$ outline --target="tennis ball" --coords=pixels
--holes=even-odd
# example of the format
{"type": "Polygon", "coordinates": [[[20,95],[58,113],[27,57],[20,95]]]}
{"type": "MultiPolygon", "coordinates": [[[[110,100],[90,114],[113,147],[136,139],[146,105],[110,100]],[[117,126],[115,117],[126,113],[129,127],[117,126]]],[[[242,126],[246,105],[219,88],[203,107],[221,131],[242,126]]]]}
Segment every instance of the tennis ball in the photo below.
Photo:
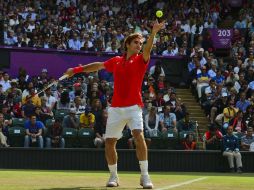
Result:
{"type": "Polygon", "coordinates": [[[156,12],[156,16],[159,18],[163,16],[163,12],[161,10],[157,10],[156,12]]]}

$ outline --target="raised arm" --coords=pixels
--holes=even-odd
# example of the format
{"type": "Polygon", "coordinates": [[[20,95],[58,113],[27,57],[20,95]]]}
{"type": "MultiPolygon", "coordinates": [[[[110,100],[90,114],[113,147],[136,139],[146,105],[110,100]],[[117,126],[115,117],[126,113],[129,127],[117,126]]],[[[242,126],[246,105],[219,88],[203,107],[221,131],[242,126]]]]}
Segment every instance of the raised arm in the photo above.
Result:
{"type": "Polygon", "coordinates": [[[79,66],[74,68],[70,68],[64,73],[67,75],[69,76],[67,77],[72,77],[74,74],[84,72],[94,72],[105,68],[104,65],[104,63],[102,62],[94,62],[89,64],[81,66],[79,66]]]}
{"type": "Polygon", "coordinates": [[[145,45],[144,44],[143,54],[143,58],[145,62],[149,60],[150,58],[150,54],[153,44],[154,38],[158,31],[161,30],[162,26],[163,27],[165,23],[165,21],[164,21],[160,23],[159,24],[157,19],[153,25],[152,31],[145,45]]]}

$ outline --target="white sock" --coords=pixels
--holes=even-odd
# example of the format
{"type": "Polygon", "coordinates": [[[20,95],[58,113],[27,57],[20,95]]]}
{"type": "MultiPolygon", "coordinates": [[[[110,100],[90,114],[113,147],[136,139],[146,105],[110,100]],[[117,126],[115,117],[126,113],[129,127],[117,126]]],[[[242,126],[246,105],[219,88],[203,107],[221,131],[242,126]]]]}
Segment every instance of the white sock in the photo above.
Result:
{"type": "Polygon", "coordinates": [[[139,161],[140,169],[141,171],[141,175],[148,175],[148,160],[143,160],[145,161],[139,161]]]}
{"type": "Polygon", "coordinates": [[[116,175],[117,175],[117,164],[113,164],[115,165],[108,165],[109,170],[111,174],[116,175]]]}

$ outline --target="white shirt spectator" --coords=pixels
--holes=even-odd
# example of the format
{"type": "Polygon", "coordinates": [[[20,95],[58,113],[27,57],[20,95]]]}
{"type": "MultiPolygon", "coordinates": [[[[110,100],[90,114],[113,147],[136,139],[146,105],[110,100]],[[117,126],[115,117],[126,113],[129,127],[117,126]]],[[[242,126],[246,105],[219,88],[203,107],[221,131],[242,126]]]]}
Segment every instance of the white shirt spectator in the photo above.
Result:
{"type": "Polygon", "coordinates": [[[163,51],[162,54],[164,56],[176,56],[178,53],[178,48],[176,48],[174,49],[169,50],[169,49],[163,51]]]}
{"type": "MultiPolygon", "coordinates": [[[[196,34],[197,27],[195,23],[194,25],[192,25],[191,29],[191,33],[194,34],[196,34]]],[[[203,25],[202,25],[200,26],[199,26],[198,30],[198,34],[202,34],[204,26],[203,28],[203,25]]]]}
{"type": "Polygon", "coordinates": [[[112,47],[110,46],[108,46],[105,51],[105,52],[109,52],[118,53],[118,50],[117,49],[113,50],[112,51],[112,47]]]}
{"type": "Polygon", "coordinates": [[[18,18],[13,18],[15,19],[10,19],[9,22],[10,27],[11,26],[15,26],[19,24],[19,22],[18,18]]]}
{"type": "Polygon", "coordinates": [[[52,110],[57,100],[56,99],[54,96],[50,95],[48,98],[48,96],[44,96],[46,100],[46,106],[52,110]]]}
{"type": "Polygon", "coordinates": [[[252,61],[248,58],[246,58],[243,65],[244,65],[245,68],[249,66],[254,66],[254,58],[252,61]]]}
{"type": "Polygon", "coordinates": [[[68,41],[69,47],[70,49],[75,50],[80,50],[81,46],[82,48],[80,40],[76,39],[78,40],[71,39],[68,41]]]}
{"type": "Polygon", "coordinates": [[[205,65],[207,62],[205,58],[203,56],[202,59],[201,58],[200,63],[201,67],[205,65]]]}
{"type": "Polygon", "coordinates": [[[7,81],[1,80],[0,83],[2,86],[2,88],[3,92],[4,92],[10,88],[11,88],[10,81],[9,80],[7,81]]]}
{"type": "Polygon", "coordinates": [[[205,22],[204,24],[204,28],[216,28],[216,26],[212,21],[211,23],[205,22]]]}
{"type": "Polygon", "coordinates": [[[186,33],[190,33],[191,31],[190,25],[187,23],[183,25],[181,25],[181,29],[186,33]]]}
{"type": "Polygon", "coordinates": [[[209,77],[212,78],[216,77],[216,72],[214,70],[210,69],[208,72],[209,77]]]}
{"type": "Polygon", "coordinates": [[[29,24],[28,29],[31,33],[35,28],[35,24],[29,24]]]}
{"type": "Polygon", "coordinates": [[[85,106],[81,105],[79,107],[75,107],[76,111],[76,115],[82,115],[80,114],[85,113],[85,106]]]}

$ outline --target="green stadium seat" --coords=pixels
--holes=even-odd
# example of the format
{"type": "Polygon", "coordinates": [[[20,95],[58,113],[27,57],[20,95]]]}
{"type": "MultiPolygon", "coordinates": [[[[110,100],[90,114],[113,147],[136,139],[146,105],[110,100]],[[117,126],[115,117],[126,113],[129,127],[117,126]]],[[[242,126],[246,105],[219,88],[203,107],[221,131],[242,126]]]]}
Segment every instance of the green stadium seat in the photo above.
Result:
{"type": "Polygon", "coordinates": [[[69,110],[63,109],[59,109],[61,110],[56,110],[55,113],[54,118],[55,116],[55,119],[63,120],[64,116],[68,115],[69,114],[69,110]]]}
{"type": "Polygon", "coordinates": [[[55,120],[53,119],[47,119],[45,122],[45,127],[47,128],[53,125],[53,124],[55,120]]]}
{"type": "Polygon", "coordinates": [[[13,127],[17,126],[25,128],[24,127],[24,126],[26,119],[22,118],[12,118],[12,125],[13,127]]]}
{"type": "Polygon", "coordinates": [[[178,142],[178,133],[170,129],[165,133],[163,133],[161,134],[162,142],[161,148],[164,149],[175,149],[176,146],[178,142]]]}
{"type": "Polygon", "coordinates": [[[93,148],[94,146],[94,142],[95,134],[93,129],[89,128],[83,128],[79,130],[78,133],[78,138],[80,147],[87,148],[93,148]]]}
{"type": "Polygon", "coordinates": [[[77,147],[77,137],[78,131],[77,129],[69,128],[63,128],[63,133],[62,135],[65,140],[65,146],[66,148],[70,148],[77,147]]]}
{"type": "Polygon", "coordinates": [[[15,126],[10,128],[9,129],[9,142],[10,146],[15,147],[24,147],[24,143],[25,129],[24,127],[15,126]]]}
{"type": "Polygon", "coordinates": [[[162,135],[160,131],[159,132],[158,130],[157,135],[150,135],[149,133],[148,137],[151,139],[151,143],[149,148],[152,149],[161,149],[162,147],[162,135]]]}

